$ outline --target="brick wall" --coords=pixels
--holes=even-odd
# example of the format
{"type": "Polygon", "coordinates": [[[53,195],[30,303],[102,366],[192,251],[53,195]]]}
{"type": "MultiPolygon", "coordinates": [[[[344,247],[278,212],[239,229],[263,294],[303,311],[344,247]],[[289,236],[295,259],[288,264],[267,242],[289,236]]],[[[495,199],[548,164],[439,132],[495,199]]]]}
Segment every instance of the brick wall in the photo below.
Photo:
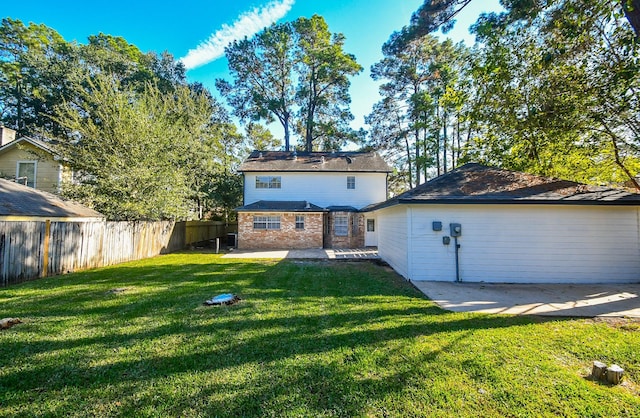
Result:
{"type": "Polygon", "coordinates": [[[292,249],[323,248],[323,213],[276,213],[272,212],[264,213],[238,212],[238,249],[292,249]],[[280,230],[266,229],[254,229],[253,220],[255,216],[280,216],[280,230]],[[295,225],[296,215],[305,215],[305,224],[303,230],[296,230],[295,225]]]}
{"type": "Polygon", "coordinates": [[[364,215],[354,212],[341,212],[337,211],[326,214],[325,221],[325,236],[324,234],[325,246],[328,248],[359,248],[364,247],[364,233],[365,229],[364,220],[364,215]],[[348,234],[345,236],[339,236],[335,234],[335,216],[348,216],[348,234]]]}

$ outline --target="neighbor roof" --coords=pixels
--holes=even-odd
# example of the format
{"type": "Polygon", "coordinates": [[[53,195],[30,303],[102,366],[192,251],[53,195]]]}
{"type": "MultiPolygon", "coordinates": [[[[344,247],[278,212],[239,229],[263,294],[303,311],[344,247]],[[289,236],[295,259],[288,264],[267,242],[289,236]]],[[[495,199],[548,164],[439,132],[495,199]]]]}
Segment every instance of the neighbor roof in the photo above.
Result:
{"type": "Polygon", "coordinates": [[[41,149],[53,155],[57,155],[57,154],[52,147],[52,144],[48,142],[28,137],[21,137],[6,144],[0,148],[0,152],[2,152],[17,145],[22,142],[26,142],[31,144],[36,147],[41,149]]]}
{"type": "Polygon", "coordinates": [[[241,172],[265,172],[269,171],[312,172],[392,172],[390,166],[376,152],[304,152],[264,151],[253,151],[237,170],[241,172]]]}
{"type": "Polygon", "coordinates": [[[44,217],[67,218],[71,217],[75,218],[79,217],[104,218],[102,214],[94,210],[73,202],[63,200],[59,197],[55,195],[28,187],[5,179],[0,179],[0,216],[25,216],[44,217]]]}
{"type": "Polygon", "coordinates": [[[372,210],[397,204],[412,203],[498,204],[517,203],[542,204],[576,204],[599,205],[640,205],[640,195],[625,190],[599,186],[593,186],[580,183],[485,166],[474,163],[469,163],[414,188],[385,202],[368,207],[363,210],[372,210]]]}
{"type": "Polygon", "coordinates": [[[306,201],[267,201],[261,200],[235,209],[236,211],[259,212],[326,212],[326,209],[306,201]]]}

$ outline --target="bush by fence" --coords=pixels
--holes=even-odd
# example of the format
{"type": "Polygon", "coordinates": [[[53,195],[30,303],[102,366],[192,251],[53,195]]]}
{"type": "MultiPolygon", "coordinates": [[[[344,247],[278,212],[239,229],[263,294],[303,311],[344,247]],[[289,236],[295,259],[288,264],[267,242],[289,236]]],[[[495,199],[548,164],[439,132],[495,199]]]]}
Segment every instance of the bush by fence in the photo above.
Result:
{"type": "Polygon", "coordinates": [[[99,221],[77,222],[64,222],[48,221],[0,221],[0,287],[34,278],[66,273],[84,269],[104,266],[151,257],[161,254],[179,250],[190,244],[225,236],[226,228],[224,222],[109,222],[99,221]]]}

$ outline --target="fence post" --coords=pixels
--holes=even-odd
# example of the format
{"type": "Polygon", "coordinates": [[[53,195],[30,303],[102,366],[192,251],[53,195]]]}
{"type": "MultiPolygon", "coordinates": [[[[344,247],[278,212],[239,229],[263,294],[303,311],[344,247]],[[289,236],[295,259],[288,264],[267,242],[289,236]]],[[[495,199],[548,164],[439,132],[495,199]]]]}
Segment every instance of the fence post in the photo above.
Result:
{"type": "Polygon", "coordinates": [[[51,222],[48,218],[45,222],[45,231],[44,235],[43,254],[43,263],[41,272],[40,277],[45,277],[47,276],[49,260],[49,254],[50,234],[51,222]]]}

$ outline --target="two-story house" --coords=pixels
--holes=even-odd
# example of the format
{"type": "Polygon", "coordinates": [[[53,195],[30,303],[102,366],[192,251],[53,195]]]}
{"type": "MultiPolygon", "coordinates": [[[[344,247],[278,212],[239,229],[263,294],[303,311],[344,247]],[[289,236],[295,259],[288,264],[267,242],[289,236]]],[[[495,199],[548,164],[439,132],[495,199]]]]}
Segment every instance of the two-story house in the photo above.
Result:
{"type": "Polygon", "coordinates": [[[244,206],[238,208],[238,249],[332,248],[352,248],[377,245],[376,222],[373,214],[360,212],[366,206],[384,201],[387,197],[387,177],[391,170],[388,164],[375,152],[304,152],[253,151],[238,169],[244,176],[244,206]]]}

